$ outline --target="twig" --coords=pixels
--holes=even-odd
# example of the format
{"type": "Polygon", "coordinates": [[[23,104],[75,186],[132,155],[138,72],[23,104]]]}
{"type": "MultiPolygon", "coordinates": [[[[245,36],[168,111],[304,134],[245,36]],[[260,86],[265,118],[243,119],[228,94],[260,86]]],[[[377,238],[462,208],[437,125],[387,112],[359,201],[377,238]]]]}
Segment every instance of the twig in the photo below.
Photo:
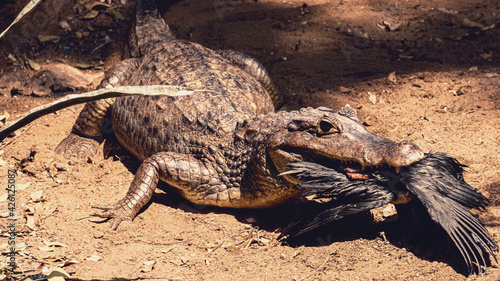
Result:
{"type": "Polygon", "coordinates": [[[227,235],[224,229],[213,223],[206,222],[206,223],[216,227],[216,228],[221,230],[223,232],[224,236],[223,241],[217,246],[211,250],[210,254],[213,254],[217,249],[221,248],[224,243],[225,243],[227,239],[227,235]]]}
{"type": "Polygon", "coordinates": [[[322,268],[323,268],[326,263],[329,259],[332,254],[329,254],[323,263],[310,274],[307,276],[299,280],[299,281],[303,281],[310,278],[311,277],[315,274],[322,268]]]}
{"type": "Polygon", "coordinates": [[[15,19],[0,35],[0,39],[5,36],[10,29],[18,22],[24,17],[38,5],[42,0],[31,0],[23,9],[18,15],[15,19]]]}
{"type": "Polygon", "coordinates": [[[97,100],[122,96],[145,95],[157,95],[178,96],[189,95],[198,91],[187,88],[175,86],[163,85],[156,85],[152,86],[124,86],[115,88],[101,89],[87,93],[70,95],[45,105],[32,109],[22,116],[19,119],[8,124],[4,127],[0,129],[0,142],[5,139],[8,135],[27,124],[43,116],[61,109],[77,104],[97,100]]]}

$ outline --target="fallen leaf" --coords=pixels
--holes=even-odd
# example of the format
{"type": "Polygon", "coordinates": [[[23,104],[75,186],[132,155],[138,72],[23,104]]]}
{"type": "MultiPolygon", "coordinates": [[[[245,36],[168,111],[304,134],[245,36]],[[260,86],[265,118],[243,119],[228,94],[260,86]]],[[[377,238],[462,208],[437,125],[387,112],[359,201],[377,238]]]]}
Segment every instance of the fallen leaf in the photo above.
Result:
{"type": "Polygon", "coordinates": [[[21,81],[15,81],[11,83],[10,89],[15,91],[20,90],[22,85],[21,81]]]}
{"type": "Polygon", "coordinates": [[[340,92],[344,93],[348,93],[351,92],[351,89],[341,86],[339,88],[340,92]]]}
{"type": "Polygon", "coordinates": [[[43,207],[42,215],[47,216],[51,214],[57,210],[57,207],[54,207],[52,208],[53,203],[51,202],[47,202],[49,203],[46,203],[43,207]]]}
{"type": "Polygon", "coordinates": [[[50,77],[53,82],[49,84],[46,83],[45,86],[55,90],[56,91],[67,88],[74,89],[85,88],[89,85],[92,84],[95,79],[102,78],[102,73],[87,73],[80,70],[74,67],[61,63],[51,63],[53,64],[44,65],[43,70],[37,73],[37,77],[43,81],[43,77],[50,77]]]}
{"type": "Polygon", "coordinates": [[[95,1],[95,2],[85,5],[85,8],[89,11],[95,10],[94,8],[100,9],[104,9],[112,7],[111,6],[111,5],[104,3],[103,3],[99,1],[95,1]]]}
{"type": "Polygon", "coordinates": [[[84,69],[90,69],[95,67],[95,65],[93,64],[88,64],[78,63],[75,65],[77,68],[84,69]]]}
{"type": "Polygon", "coordinates": [[[399,29],[401,25],[401,23],[391,24],[391,23],[387,21],[383,21],[382,24],[384,26],[386,30],[390,31],[394,31],[399,29]]]}
{"type": "Polygon", "coordinates": [[[31,205],[27,205],[25,211],[28,215],[34,215],[36,211],[36,208],[35,207],[31,205]]]}
{"type": "Polygon", "coordinates": [[[37,202],[43,201],[43,197],[42,199],[43,194],[43,190],[39,190],[41,191],[32,192],[30,195],[30,198],[32,201],[36,203],[37,202]]]}
{"type": "Polygon", "coordinates": [[[50,252],[54,251],[55,247],[48,246],[45,242],[40,242],[38,245],[38,249],[45,252],[50,252]]]}
{"type": "Polygon", "coordinates": [[[143,265],[143,269],[142,267],[141,272],[147,272],[152,271],[156,262],[154,261],[145,261],[143,265]]]}
{"type": "Polygon", "coordinates": [[[9,63],[13,63],[17,62],[17,60],[10,52],[7,57],[7,59],[9,63]]]}
{"type": "Polygon", "coordinates": [[[52,272],[47,276],[47,280],[50,281],[62,281],[66,280],[63,278],[69,278],[70,276],[67,272],[62,269],[62,268],[57,267],[52,270],[52,272]]]}
{"type": "Polygon", "coordinates": [[[67,31],[71,31],[72,30],[71,27],[67,21],[61,21],[60,23],[59,21],[59,26],[63,29],[67,31]]]}
{"type": "Polygon", "coordinates": [[[488,60],[490,60],[493,54],[491,51],[487,53],[481,53],[480,55],[483,59],[488,60]]]}
{"type": "Polygon", "coordinates": [[[40,259],[49,260],[53,260],[60,259],[60,256],[56,254],[49,254],[51,255],[47,255],[42,258],[37,258],[40,259]]]}
{"type": "Polygon", "coordinates": [[[50,247],[67,247],[64,243],[58,242],[46,242],[45,240],[46,245],[50,247]]]}
{"type": "Polygon", "coordinates": [[[108,12],[117,20],[124,20],[126,19],[121,12],[116,9],[112,9],[108,12]]]}
{"type": "Polygon", "coordinates": [[[377,99],[376,95],[370,92],[367,92],[369,100],[372,104],[376,104],[377,99]]]}
{"type": "Polygon", "coordinates": [[[40,42],[42,43],[50,41],[57,44],[59,42],[60,38],[60,36],[54,35],[38,35],[37,37],[40,42]]]}
{"type": "Polygon", "coordinates": [[[35,221],[33,217],[28,217],[27,220],[26,226],[32,230],[36,230],[36,228],[35,221]]]}
{"type": "Polygon", "coordinates": [[[31,184],[31,182],[27,182],[29,183],[20,184],[16,184],[15,187],[15,191],[21,191],[27,189],[31,184]]]}
{"type": "Polygon", "coordinates": [[[462,22],[462,26],[470,28],[484,28],[484,25],[481,24],[470,20],[467,18],[463,18],[462,22]]]}
{"type": "Polygon", "coordinates": [[[83,17],[86,19],[92,19],[96,17],[97,17],[97,16],[99,13],[100,12],[96,10],[92,10],[83,17]]]}
{"type": "Polygon", "coordinates": [[[450,10],[445,9],[447,8],[437,8],[437,10],[444,13],[453,15],[458,14],[458,11],[450,10]]]}
{"type": "Polygon", "coordinates": [[[102,259],[103,258],[97,255],[93,255],[87,258],[86,259],[86,260],[91,261],[98,261],[102,259]]]}
{"type": "Polygon", "coordinates": [[[22,242],[20,243],[16,243],[16,251],[22,251],[26,249],[26,243],[22,242]]]}
{"type": "Polygon", "coordinates": [[[396,72],[393,72],[388,75],[388,79],[389,81],[395,83],[393,84],[397,84],[396,72]]]}
{"type": "Polygon", "coordinates": [[[78,31],[76,32],[75,33],[75,34],[78,39],[82,39],[84,35],[83,36],[83,32],[79,31],[78,31]]]}
{"type": "Polygon", "coordinates": [[[65,261],[58,265],[58,267],[62,267],[67,266],[72,264],[76,264],[80,262],[76,260],[65,260],[65,261]]]}

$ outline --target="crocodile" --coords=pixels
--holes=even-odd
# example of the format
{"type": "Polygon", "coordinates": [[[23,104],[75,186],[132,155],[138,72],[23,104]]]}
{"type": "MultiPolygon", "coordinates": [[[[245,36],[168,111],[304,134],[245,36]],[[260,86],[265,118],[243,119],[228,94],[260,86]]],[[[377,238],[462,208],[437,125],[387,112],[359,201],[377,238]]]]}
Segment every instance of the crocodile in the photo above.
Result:
{"type": "Polygon", "coordinates": [[[160,16],[153,0],[141,0],[137,3],[135,22],[130,33],[129,45],[131,58],[121,61],[107,72],[99,87],[107,88],[125,85],[175,85],[200,90],[190,95],[110,98],[87,103],[80,113],[70,133],[56,148],[56,152],[68,156],[75,155],[83,157],[95,154],[102,133],[111,119],[112,131],[119,143],[142,163],[125,197],[112,206],[97,206],[103,211],[93,214],[111,220],[115,230],[123,220],[131,221],[152,196],[159,180],[164,181],[182,196],[195,204],[234,208],[266,208],[278,206],[301,196],[305,192],[295,186],[301,181],[293,175],[281,175],[289,162],[303,160],[318,162],[328,161],[343,162],[342,171],[352,178],[366,178],[365,167],[386,166],[398,169],[421,159],[424,155],[418,146],[408,141],[395,142],[369,132],[358,120],[356,111],[348,105],[338,111],[327,108],[304,108],[294,111],[275,111],[282,101],[266,70],[256,59],[236,51],[215,51],[192,42],[177,39],[160,16]]]}
{"type": "MultiPolygon", "coordinates": [[[[111,228],[116,230],[122,221],[132,221],[137,214],[150,200],[160,180],[194,204],[233,208],[271,208],[308,195],[325,196],[335,202],[344,195],[363,204],[340,203],[336,208],[340,213],[332,213],[331,205],[325,204],[326,211],[301,220],[285,229],[283,235],[297,236],[352,213],[360,212],[386,203],[403,204],[411,202],[416,197],[424,204],[431,205],[428,209],[431,214],[444,207],[421,191],[421,182],[435,184],[445,190],[458,183],[449,180],[445,186],[437,180],[443,178],[443,173],[459,178],[461,171],[456,165],[442,173],[437,167],[453,161],[446,158],[426,157],[418,146],[408,141],[396,142],[369,132],[359,121],[356,110],[348,105],[337,111],[324,107],[303,109],[288,112],[278,109],[284,101],[263,65],[255,59],[238,51],[228,50],[212,50],[196,43],[178,39],[159,15],[154,0],[139,0],[128,46],[128,58],[118,63],[107,72],[98,88],[110,88],[129,85],[173,85],[186,87],[196,90],[193,94],[178,96],[140,96],[103,99],[87,103],[80,113],[70,133],[56,148],[56,152],[67,156],[87,157],[95,154],[103,136],[112,133],[121,145],[141,162],[140,166],[124,198],[110,206],[93,206],[101,210],[91,215],[111,220],[111,228]],[[402,173],[401,178],[422,178],[405,182],[406,188],[392,188],[387,175],[402,173]],[[426,175],[422,170],[430,170],[426,175]]],[[[486,236],[487,232],[465,208],[485,206],[485,198],[471,191],[461,191],[466,200],[478,200],[473,204],[460,205],[460,213],[454,217],[435,220],[442,225],[462,223],[462,228],[445,228],[461,251],[468,266],[472,268],[471,254],[479,266],[478,274],[486,263],[477,249],[493,250],[497,245],[486,236]]],[[[430,195],[445,201],[448,195],[431,188],[430,195]]]]}

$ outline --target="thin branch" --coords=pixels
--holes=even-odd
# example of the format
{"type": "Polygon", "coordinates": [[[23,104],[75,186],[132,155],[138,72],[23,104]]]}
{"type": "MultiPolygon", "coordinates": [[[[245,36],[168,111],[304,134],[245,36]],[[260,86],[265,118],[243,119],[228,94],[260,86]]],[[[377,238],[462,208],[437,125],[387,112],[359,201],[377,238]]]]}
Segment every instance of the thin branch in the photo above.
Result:
{"type": "Polygon", "coordinates": [[[323,263],[310,274],[307,276],[301,279],[300,280],[300,281],[304,281],[304,280],[308,279],[318,272],[319,270],[323,268],[329,259],[332,254],[329,254],[323,263]]]}
{"type": "Polygon", "coordinates": [[[42,0],[31,0],[23,9],[14,20],[0,35],[0,39],[4,37],[11,28],[24,17],[38,5],[42,0]]]}
{"type": "Polygon", "coordinates": [[[0,142],[4,140],[7,136],[18,129],[43,116],[56,111],[76,104],[89,102],[96,100],[122,96],[145,95],[156,95],[179,96],[189,95],[198,91],[187,88],[167,85],[155,85],[153,86],[127,86],[105,89],[101,89],[86,93],[69,95],[53,102],[33,109],[29,111],[17,120],[10,123],[0,129],[0,142]]]}

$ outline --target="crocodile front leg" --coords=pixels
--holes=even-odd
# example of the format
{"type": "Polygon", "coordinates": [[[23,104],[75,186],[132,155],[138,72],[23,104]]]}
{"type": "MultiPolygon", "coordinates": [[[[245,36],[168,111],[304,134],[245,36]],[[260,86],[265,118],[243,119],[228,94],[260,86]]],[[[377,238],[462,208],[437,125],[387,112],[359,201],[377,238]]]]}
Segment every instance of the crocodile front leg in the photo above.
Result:
{"type": "MultiPolygon", "coordinates": [[[[73,156],[83,157],[95,155],[102,133],[111,133],[111,126],[110,121],[106,129],[108,130],[103,129],[103,121],[114,102],[115,98],[109,98],[90,102],[85,105],[75,123],[70,134],[56,147],[56,153],[62,154],[66,157],[73,156]]],[[[132,74],[134,70],[138,68],[140,60],[135,58],[122,61],[110,69],[102,81],[98,88],[111,88],[122,85],[132,74]]]]}
{"type": "Polygon", "coordinates": [[[239,190],[224,191],[218,173],[209,165],[191,156],[186,155],[173,152],[160,152],[150,157],[143,162],[139,168],[131,185],[125,197],[114,205],[110,206],[99,206],[93,207],[103,210],[103,212],[91,214],[94,216],[105,218],[112,219],[112,229],[116,229],[123,220],[132,221],[141,208],[150,201],[160,179],[178,190],[184,197],[189,198],[197,197],[198,200],[190,200],[207,205],[214,205],[218,199],[217,194],[224,197],[228,196],[234,199],[239,198],[239,190]]]}
{"type": "Polygon", "coordinates": [[[233,50],[220,50],[216,52],[221,56],[228,60],[234,65],[242,69],[251,75],[261,83],[266,90],[270,96],[273,102],[274,108],[279,108],[283,102],[282,97],[277,89],[265,67],[256,59],[242,52],[237,51],[233,50]]]}

